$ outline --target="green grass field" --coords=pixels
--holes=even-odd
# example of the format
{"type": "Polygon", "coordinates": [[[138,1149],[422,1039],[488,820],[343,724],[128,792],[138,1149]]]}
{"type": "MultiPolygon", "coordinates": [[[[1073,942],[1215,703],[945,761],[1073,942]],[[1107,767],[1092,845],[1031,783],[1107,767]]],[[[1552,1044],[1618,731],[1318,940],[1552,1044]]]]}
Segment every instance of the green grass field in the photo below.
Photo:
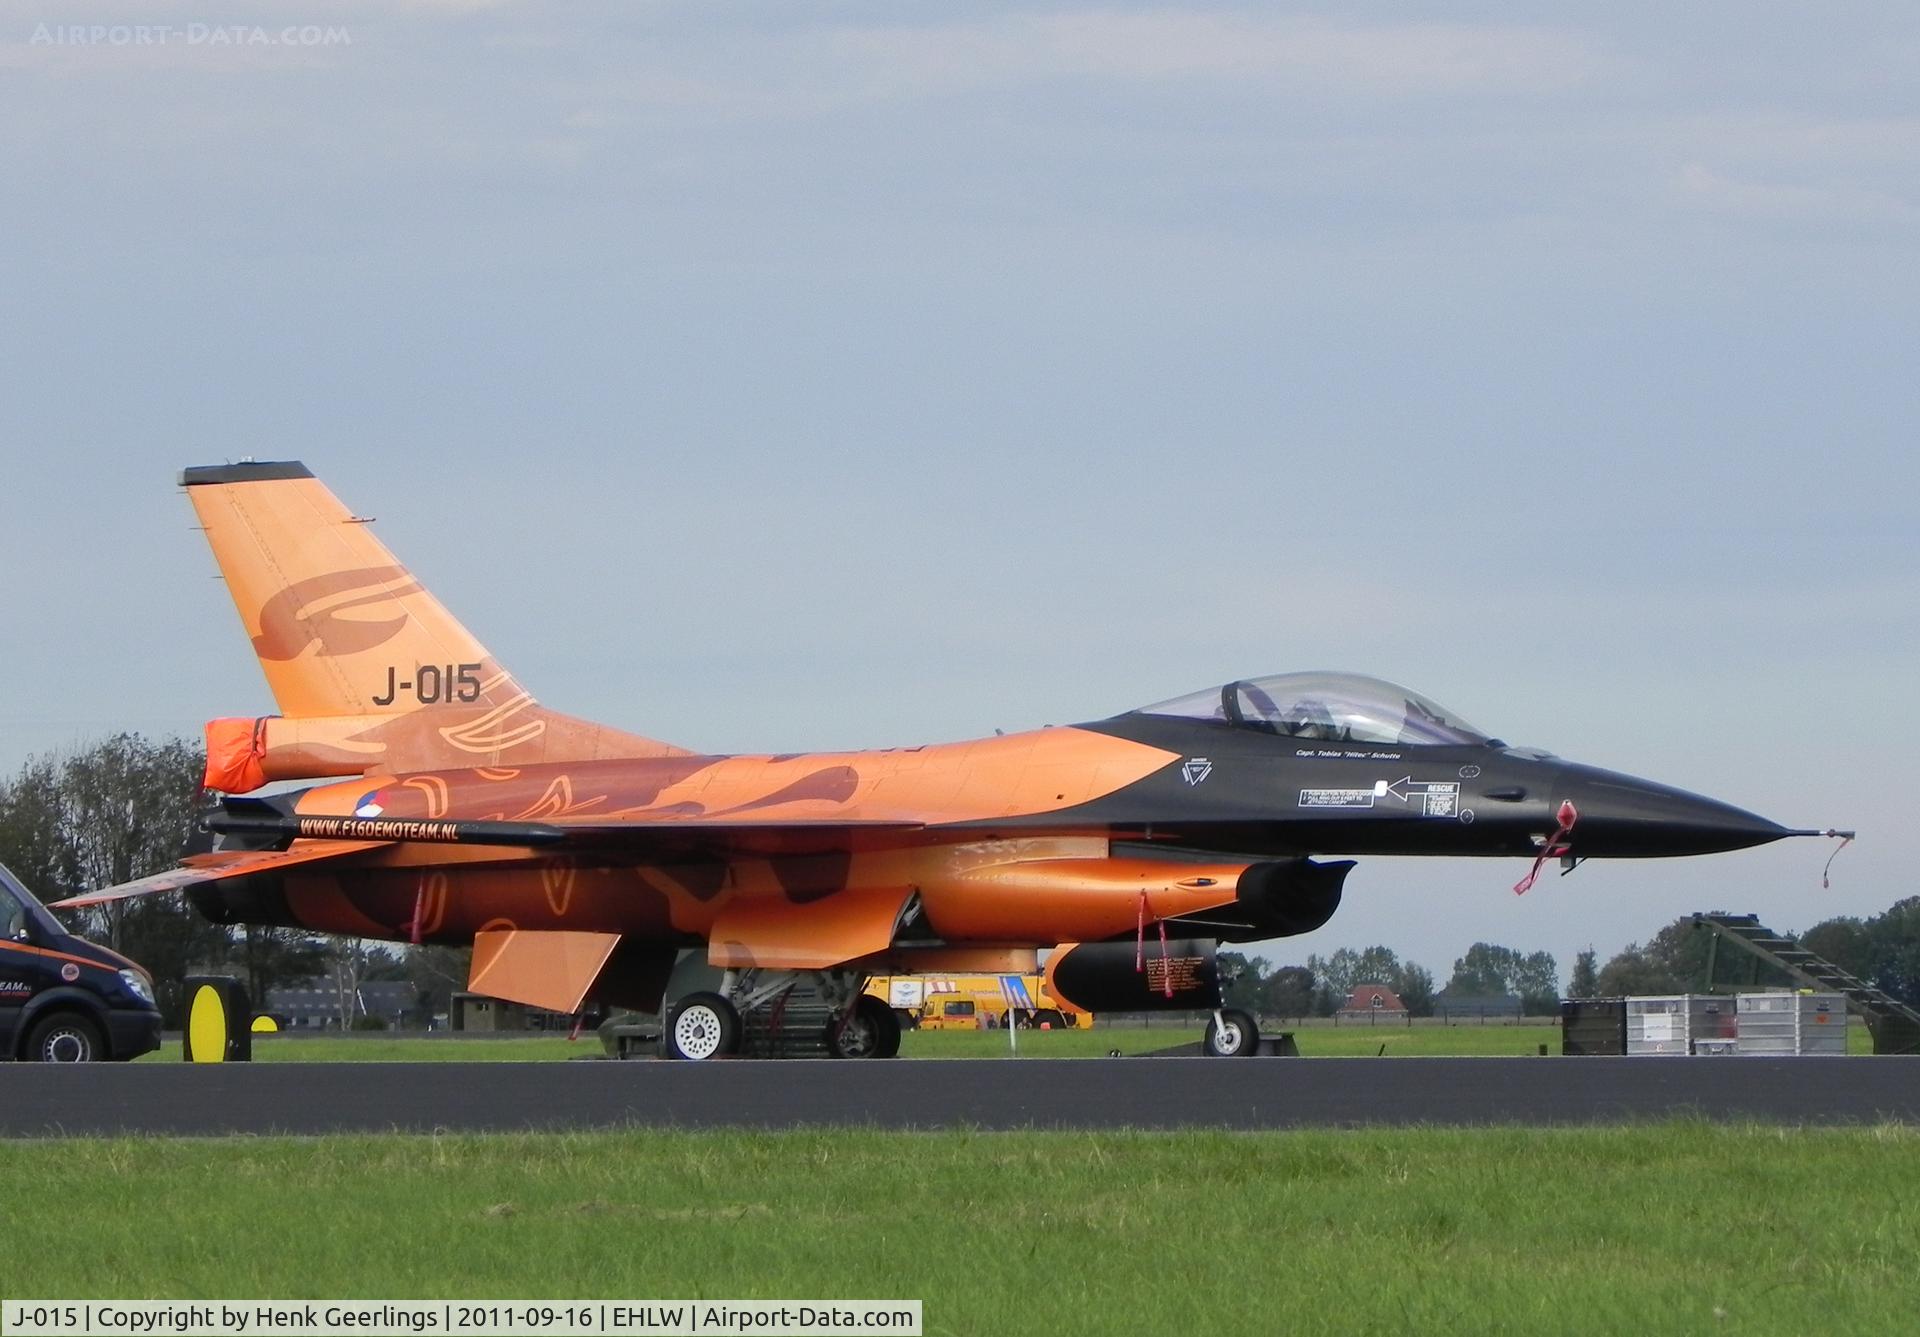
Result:
{"type": "Polygon", "coordinates": [[[1920,1300],[1920,1130],[1786,1130],[1681,1122],[1611,1129],[1372,1130],[1256,1134],[743,1132],[0,1142],[1,1213],[12,1248],[0,1268],[0,1294],[38,1298],[917,1298],[925,1302],[926,1331],[937,1334],[1286,1333],[1838,1333],[1910,1331],[1920,1300]]]}
{"type": "MultiPolygon", "coordinates": [[[[253,1056],[258,1062],[395,1061],[560,1061],[601,1056],[603,1050],[591,1031],[572,1043],[558,1035],[487,1038],[447,1037],[393,1037],[374,1033],[256,1036],[253,1056]]],[[[1344,1026],[1310,1025],[1269,1025],[1268,1030],[1293,1029],[1302,1057],[1363,1056],[1532,1056],[1545,1044],[1550,1055],[1559,1054],[1559,1028],[1551,1024],[1489,1025],[1344,1026]]],[[[1128,1056],[1199,1041],[1199,1027],[1161,1027],[1019,1032],[1019,1057],[1098,1057],[1117,1049],[1128,1056]]],[[[1008,1057],[1009,1049],[1006,1031],[912,1031],[903,1036],[902,1055],[909,1058],[1008,1057]]],[[[1851,1053],[1871,1053],[1871,1038],[1858,1023],[1848,1033],[1851,1053]]],[[[171,1062],[181,1059],[178,1040],[140,1061],[171,1062]]]]}

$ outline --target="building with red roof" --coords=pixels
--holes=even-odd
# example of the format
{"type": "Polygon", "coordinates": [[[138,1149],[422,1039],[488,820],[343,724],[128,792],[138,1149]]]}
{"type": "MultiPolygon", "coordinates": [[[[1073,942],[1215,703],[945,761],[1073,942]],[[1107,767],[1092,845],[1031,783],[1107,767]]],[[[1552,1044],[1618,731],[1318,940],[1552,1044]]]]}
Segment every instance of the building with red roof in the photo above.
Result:
{"type": "Polygon", "coordinates": [[[1337,1018],[1343,1020],[1355,1020],[1363,1018],[1391,1019],[1397,1021],[1406,1021],[1409,1011],[1398,995],[1386,985],[1373,983],[1356,984],[1345,1002],[1336,1013],[1337,1018]]]}

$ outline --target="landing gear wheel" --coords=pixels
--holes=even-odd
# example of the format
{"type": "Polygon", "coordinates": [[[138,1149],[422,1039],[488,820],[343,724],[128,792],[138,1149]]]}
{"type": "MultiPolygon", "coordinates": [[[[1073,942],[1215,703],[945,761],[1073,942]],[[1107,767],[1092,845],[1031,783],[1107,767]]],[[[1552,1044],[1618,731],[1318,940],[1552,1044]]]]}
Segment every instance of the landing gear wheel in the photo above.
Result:
{"type": "Polygon", "coordinates": [[[741,1024],[738,1012],[723,996],[709,992],[697,992],[683,997],[669,1009],[664,1019],[662,1042],[663,1058],[700,1060],[731,1055],[738,1050],[741,1037],[741,1024]]]}
{"type": "Polygon", "coordinates": [[[1215,1057],[1249,1056],[1257,1054],[1259,1046],[1258,1024],[1248,1013],[1231,1009],[1217,1012],[1207,1025],[1204,1042],[1204,1053],[1215,1057]]]}
{"type": "Polygon", "coordinates": [[[899,1055],[902,1031],[897,1014],[890,1008],[880,1005],[874,1013],[880,1027],[879,1042],[872,1057],[881,1058],[893,1058],[899,1055]]]}
{"type": "Polygon", "coordinates": [[[30,1032],[22,1057],[30,1061],[53,1062],[89,1062],[106,1059],[105,1044],[98,1028],[86,1018],[70,1013],[60,1013],[40,1021],[30,1032]]]}
{"type": "Polygon", "coordinates": [[[826,1037],[829,1054],[837,1058],[888,1058],[898,1055],[901,1032],[899,1019],[894,1010],[877,998],[863,994],[857,999],[851,1016],[828,1022],[826,1037]]]}

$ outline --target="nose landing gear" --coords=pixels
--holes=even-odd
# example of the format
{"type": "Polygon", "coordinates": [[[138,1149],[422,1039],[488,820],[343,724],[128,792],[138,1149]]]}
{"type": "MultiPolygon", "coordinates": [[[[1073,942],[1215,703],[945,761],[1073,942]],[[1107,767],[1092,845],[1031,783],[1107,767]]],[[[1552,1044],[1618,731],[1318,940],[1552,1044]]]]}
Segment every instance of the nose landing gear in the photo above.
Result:
{"type": "Polygon", "coordinates": [[[1206,1055],[1217,1057],[1253,1056],[1259,1052],[1260,1040],[1258,1024],[1250,1014],[1234,1009],[1215,1009],[1206,1029],[1203,1045],[1206,1055]]]}
{"type": "Polygon", "coordinates": [[[900,1023],[894,1011],[878,998],[862,992],[855,1001],[852,1012],[838,1017],[827,1025],[826,1034],[828,1053],[835,1058],[887,1058],[897,1056],[900,1044],[900,1023]]]}

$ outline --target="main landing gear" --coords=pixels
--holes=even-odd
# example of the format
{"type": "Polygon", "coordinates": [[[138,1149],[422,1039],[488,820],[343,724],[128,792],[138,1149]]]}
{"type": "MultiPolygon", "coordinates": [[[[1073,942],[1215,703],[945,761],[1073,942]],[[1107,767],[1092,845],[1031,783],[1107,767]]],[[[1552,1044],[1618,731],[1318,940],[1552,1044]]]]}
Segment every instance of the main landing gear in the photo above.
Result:
{"type": "Polygon", "coordinates": [[[833,1057],[850,1059],[896,1057],[899,1051],[901,1032],[899,1018],[881,999],[862,993],[855,1000],[851,1013],[842,1013],[826,1025],[827,1052],[833,1057]]]}
{"type": "Polygon", "coordinates": [[[827,1055],[840,1058],[886,1058],[898,1055],[901,1030],[899,1018],[883,1000],[864,994],[865,975],[847,971],[800,972],[749,970],[725,973],[718,991],[687,994],[670,1006],[662,1020],[661,1053],[664,1058],[702,1060],[740,1054],[748,1030],[742,1015],[768,1010],[764,1030],[779,1031],[783,1023],[818,1026],[822,1005],[829,1016],[819,1034],[827,1055]],[[814,998],[788,1012],[795,990],[804,980],[814,998]]]}
{"type": "Polygon", "coordinates": [[[740,1014],[725,997],[716,993],[700,992],[684,996],[671,1007],[664,1018],[662,1044],[664,1057],[700,1060],[737,1053],[742,1029],[740,1014]]]}

